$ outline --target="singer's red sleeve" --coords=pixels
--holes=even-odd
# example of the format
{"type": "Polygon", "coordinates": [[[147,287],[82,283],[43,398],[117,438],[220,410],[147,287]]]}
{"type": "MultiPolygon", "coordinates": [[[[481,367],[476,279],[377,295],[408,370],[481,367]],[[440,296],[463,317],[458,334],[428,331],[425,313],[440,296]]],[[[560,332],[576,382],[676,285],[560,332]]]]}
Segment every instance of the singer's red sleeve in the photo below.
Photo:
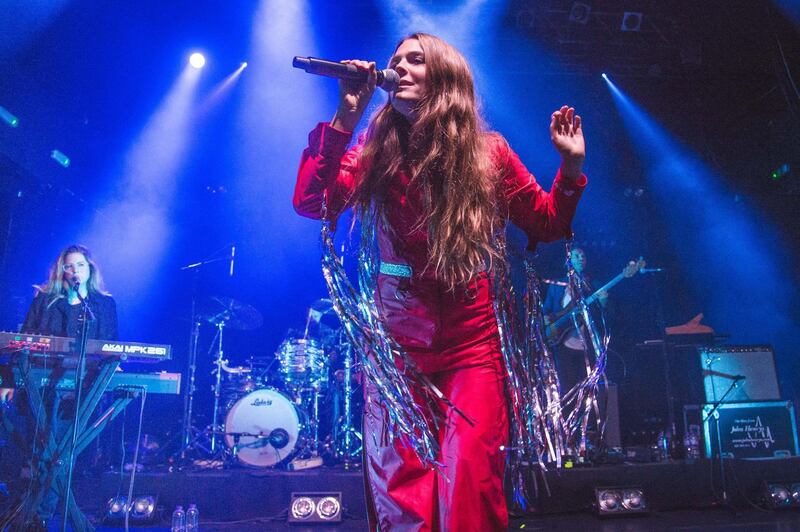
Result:
{"type": "Polygon", "coordinates": [[[495,160],[500,162],[503,178],[503,187],[507,217],[527,234],[529,241],[528,248],[534,250],[538,242],[548,242],[571,237],[571,226],[579,200],[587,183],[587,178],[583,174],[576,180],[565,178],[560,171],[556,174],[550,193],[544,190],[504,139],[497,134],[495,140],[495,160]]]}
{"type": "Polygon", "coordinates": [[[348,151],[347,147],[352,137],[352,133],[337,130],[326,123],[320,123],[309,135],[309,145],[303,152],[298,172],[293,199],[293,204],[297,213],[303,216],[319,220],[322,214],[321,210],[324,194],[328,196],[328,216],[333,220],[347,207],[355,186],[355,179],[361,146],[357,146],[348,151]]]}

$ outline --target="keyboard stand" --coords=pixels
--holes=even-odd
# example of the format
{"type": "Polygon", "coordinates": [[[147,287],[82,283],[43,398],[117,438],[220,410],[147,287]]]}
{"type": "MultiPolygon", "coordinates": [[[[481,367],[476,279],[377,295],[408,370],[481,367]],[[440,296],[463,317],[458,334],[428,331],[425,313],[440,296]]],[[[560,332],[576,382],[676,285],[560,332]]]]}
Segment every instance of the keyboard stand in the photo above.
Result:
{"type": "MultiPolygon", "coordinates": [[[[41,388],[41,380],[32,377],[30,355],[23,352],[16,357],[16,364],[23,381],[32,414],[42,428],[39,441],[33,442],[32,473],[36,473],[29,490],[18,507],[10,512],[0,523],[0,531],[12,521],[22,525],[39,520],[37,510],[48,491],[53,487],[61,504],[67,504],[68,521],[76,532],[93,531],[94,527],[76,504],[72,490],[66,493],[69,450],[73,427],[71,422],[63,434],[57,434],[57,427],[66,427],[66,423],[57,421],[60,398],[56,383],[65,374],[62,364],[56,364],[48,374],[49,380],[46,388],[41,388]],[[45,395],[52,395],[51,407],[44,401],[45,395]]],[[[100,361],[97,374],[93,379],[89,375],[79,411],[74,414],[78,416],[78,434],[75,451],[76,458],[129,403],[137,396],[139,392],[127,392],[117,396],[110,407],[90,425],[90,420],[120,363],[119,357],[107,357],[100,361]]]]}

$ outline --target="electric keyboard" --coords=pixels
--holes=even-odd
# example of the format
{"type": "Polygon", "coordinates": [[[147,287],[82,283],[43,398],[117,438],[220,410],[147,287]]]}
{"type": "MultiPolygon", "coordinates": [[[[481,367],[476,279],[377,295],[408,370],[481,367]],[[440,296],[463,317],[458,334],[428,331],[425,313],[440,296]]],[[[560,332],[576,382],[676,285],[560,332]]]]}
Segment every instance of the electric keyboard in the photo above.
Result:
{"type": "MultiPolygon", "coordinates": [[[[77,343],[74,338],[16,333],[0,332],[0,351],[26,351],[37,355],[48,356],[72,357],[77,356],[77,343]]],[[[114,356],[123,360],[134,359],[138,361],[145,361],[156,362],[171,359],[171,346],[138,342],[127,342],[89,339],[87,343],[86,356],[99,357],[114,356]]]]}
{"type": "MultiPolygon", "coordinates": [[[[120,389],[144,387],[148,394],[161,394],[176,395],[180,393],[181,374],[164,372],[152,373],[139,373],[118,371],[113,374],[105,391],[109,392],[120,389]]],[[[39,368],[31,368],[30,370],[33,381],[41,387],[49,386],[53,373],[58,370],[39,368]]],[[[55,388],[59,390],[75,390],[75,370],[67,370],[58,377],[55,388]]],[[[24,387],[24,381],[17,368],[13,368],[14,378],[17,387],[24,387]]]]}

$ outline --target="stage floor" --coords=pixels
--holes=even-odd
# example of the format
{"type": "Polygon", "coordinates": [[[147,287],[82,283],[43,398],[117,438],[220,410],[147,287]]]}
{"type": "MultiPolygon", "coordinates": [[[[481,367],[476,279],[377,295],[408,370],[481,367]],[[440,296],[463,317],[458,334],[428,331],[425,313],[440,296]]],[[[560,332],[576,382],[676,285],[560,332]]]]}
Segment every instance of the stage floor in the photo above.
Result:
{"type": "MultiPolygon", "coordinates": [[[[752,509],[734,511],[710,508],[703,510],[681,510],[666,512],[659,512],[646,516],[602,520],[589,514],[581,513],[565,515],[554,515],[512,520],[509,530],[541,531],[622,532],[676,531],[697,532],[705,531],[720,532],[734,530],[753,532],[775,532],[800,530],[800,514],[794,511],[774,512],[752,509]]],[[[201,532],[248,532],[281,531],[306,532],[367,531],[367,522],[362,519],[347,519],[339,525],[323,525],[316,527],[290,525],[283,522],[259,520],[225,524],[212,522],[201,519],[201,532]]],[[[134,526],[129,530],[144,532],[169,531],[168,523],[143,528],[134,526]]],[[[97,532],[121,531],[123,527],[97,527],[97,532]]],[[[51,523],[48,532],[59,532],[58,523],[51,523]]]]}
{"type": "MultiPolygon", "coordinates": [[[[728,461],[726,471],[729,497],[735,509],[720,508],[715,502],[719,487],[718,469],[706,460],[691,464],[679,461],[660,463],[610,465],[548,472],[546,478],[552,495],[540,497],[534,513],[513,518],[510,530],[569,530],[594,531],[683,530],[800,530],[800,513],[796,511],[769,511],[759,507],[763,481],[800,481],[800,458],[754,461],[728,461]],[[593,487],[634,486],[642,488],[652,510],[649,515],[600,519],[592,513],[593,487]]],[[[203,531],[310,530],[315,528],[287,525],[286,518],[292,492],[341,492],[344,519],[340,525],[321,525],[320,530],[366,530],[364,493],[361,472],[334,467],[321,468],[294,472],[264,469],[243,469],[161,472],[143,472],[136,475],[134,495],[155,495],[162,510],[160,520],[143,528],[149,530],[167,527],[174,505],[198,504],[203,531]]],[[[82,510],[97,521],[98,530],[120,530],[120,524],[100,522],[106,503],[111,496],[127,493],[129,476],[111,472],[96,477],[77,477],[75,481],[77,501],[82,510]]]]}

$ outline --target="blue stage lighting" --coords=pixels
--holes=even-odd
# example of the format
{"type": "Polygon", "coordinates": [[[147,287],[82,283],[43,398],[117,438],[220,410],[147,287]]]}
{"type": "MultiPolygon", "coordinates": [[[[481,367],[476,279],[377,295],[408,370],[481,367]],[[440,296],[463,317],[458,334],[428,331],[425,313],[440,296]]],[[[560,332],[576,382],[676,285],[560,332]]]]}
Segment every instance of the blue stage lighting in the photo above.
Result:
{"type": "Polygon", "coordinates": [[[0,117],[11,127],[18,127],[19,123],[19,119],[7,110],[0,105],[0,117]]]}
{"type": "Polygon", "coordinates": [[[71,162],[70,158],[61,151],[56,149],[57,150],[52,150],[51,154],[51,158],[57,162],[62,166],[66,168],[70,166],[71,162]]]}
{"type": "Polygon", "coordinates": [[[667,220],[666,233],[681,262],[685,283],[703,307],[707,315],[724,316],[727,329],[735,333],[735,342],[754,344],[757,338],[771,338],[781,343],[795,340],[797,327],[788,317],[796,306],[794,285],[785,264],[788,251],[772,223],[749,202],[738,200],[727,179],[704,161],[611,82],[606,81],[641,163],[646,181],[646,192],[662,217],[667,220]],[[717,257],[713,275],[704,262],[707,257],[717,257]]]}
{"type": "Polygon", "coordinates": [[[189,59],[190,65],[197,69],[201,68],[206,64],[206,60],[203,54],[198,52],[194,52],[196,53],[192,53],[189,59]]]}

